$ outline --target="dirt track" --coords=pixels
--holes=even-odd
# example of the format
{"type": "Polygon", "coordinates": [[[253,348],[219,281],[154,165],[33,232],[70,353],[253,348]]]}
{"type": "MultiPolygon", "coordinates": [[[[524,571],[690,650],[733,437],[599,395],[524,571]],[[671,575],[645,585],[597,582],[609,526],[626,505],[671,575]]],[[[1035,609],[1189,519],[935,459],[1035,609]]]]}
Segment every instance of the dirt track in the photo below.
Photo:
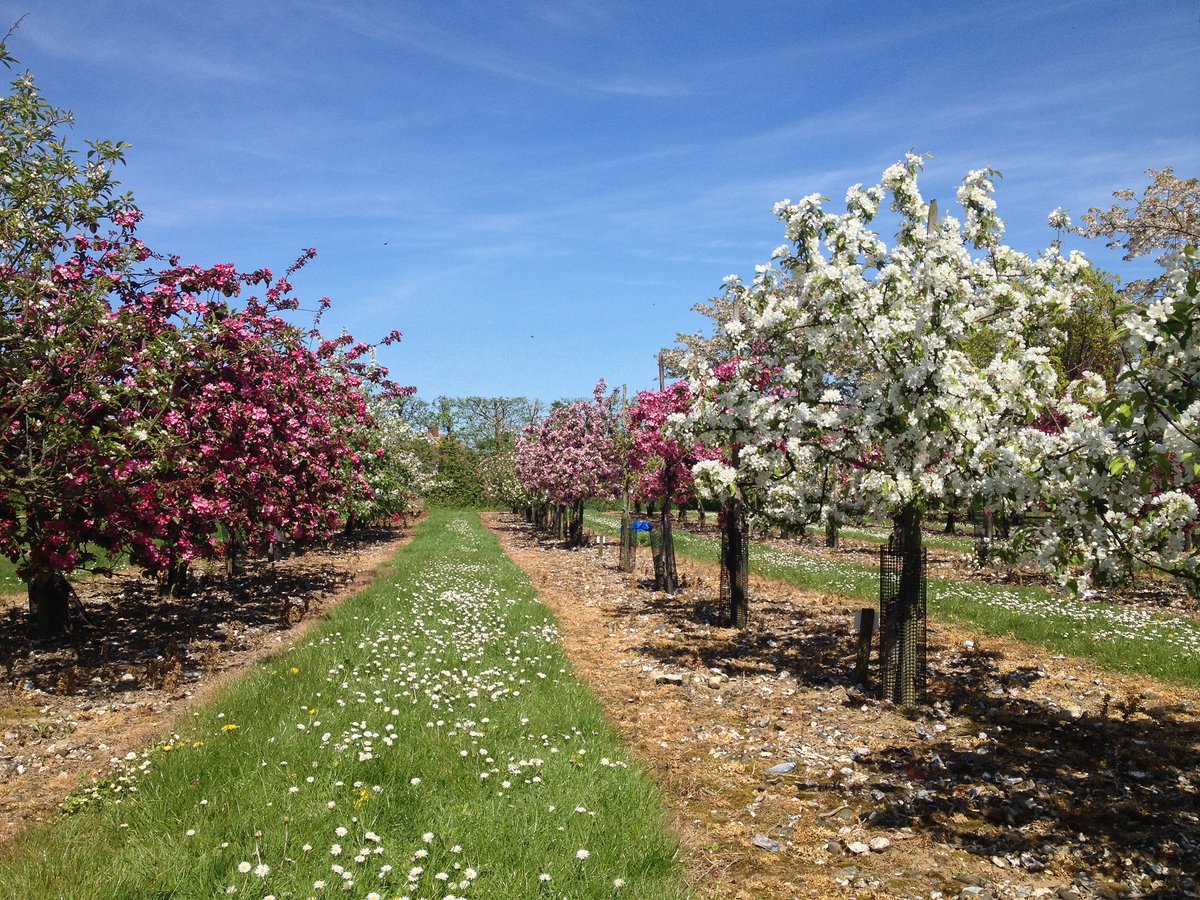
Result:
{"type": "Polygon", "coordinates": [[[752,577],[752,626],[742,632],[715,626],[716,569],[682,561],[692,588],[674,597],[648,590],[646,558],[636,576],[617,573],[613,550],[562,551],[513,517],[493,515],[484,518],[555,614],[574,668],[601,696],[614,723],[657,779],[685,853],[688,877],[701,896],[726,898],[855,897],[1046,897],[1189,896],[1200,884],[1200,694],[1143,678],[1119,675],[1021,643],[940,625],[930,628],[931,706],[910,712],[870,698],[851,683],[854,653],[851,603],[752,577]]]}

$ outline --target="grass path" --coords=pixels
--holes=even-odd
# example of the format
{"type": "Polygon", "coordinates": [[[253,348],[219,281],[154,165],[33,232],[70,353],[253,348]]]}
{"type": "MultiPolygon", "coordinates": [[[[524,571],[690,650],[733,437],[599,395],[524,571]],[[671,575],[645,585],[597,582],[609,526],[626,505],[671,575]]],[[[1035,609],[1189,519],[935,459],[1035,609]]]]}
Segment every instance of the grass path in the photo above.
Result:
{"type": "Polygon", "coordinates": [[[80,797],[80,811],[48,828],[25,834],[0,856],[0,897],[152,898],[216,896],[402,898],[681,898],[675,840],[666,833],[657,794],[641,773],[624,762],[624,748],[605,721],[595,697],[569,672],[551,615],[473,514],[436,512],[375,586],[347,602],[296,647],[248,676],[215,703],[195,712],[193,727],[128,762],[112,784],[80,797]]]}
{"type": "MultiPolygon", "coordinates": [[[[1200,622],[1180,616],[1154,613],[1139,608],[1070,600],[1038,587],[1008,588],[949,579],[929,578],[929,615],[975,628],[989,634],[1010,636],[1036,643],[1054,652],[1086,658],[1115,671],[1143,674],[1191,686],[1200,686],[1200,622]]],[[[870,604],[878,604],[878,573],[875,567],[826,559],[800,550],[787,551],[752,543],[750,548],[751,572],[798,587],[843,596],[870,604]]],[[[717,538],[677,531],[675,535],[677,554],[716,566],[719,544],[717,538]]],[[[619,532],[619,520],[590,511],[584,516],[589,527],[612,534],[619,532]]]]}

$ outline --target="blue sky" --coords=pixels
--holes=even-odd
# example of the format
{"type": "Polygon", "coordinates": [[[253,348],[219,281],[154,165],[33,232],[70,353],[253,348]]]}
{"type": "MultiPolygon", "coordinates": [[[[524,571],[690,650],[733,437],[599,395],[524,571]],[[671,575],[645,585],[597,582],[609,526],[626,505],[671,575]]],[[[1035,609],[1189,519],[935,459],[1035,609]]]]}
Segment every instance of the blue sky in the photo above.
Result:
{"type": "MultiPolygon", "coordinates": [[[[1054,207],[1106,206],[1114,189],[1146,185],[1145,168],[1173,166],[1181,177],[1200,176],[1200,9],[1195,0],[953,3],[923,2],[435,2],[48,2],[0,0],[3,23],[29,13],[9,46],[52,102],[75,111],[75,144],[97,137],[131,142],[122,179],[147,214],[141,234],[151,246],[196,262],[282,269],[306,246],[320,254],[296,281],[300,296],[334,300],[325,325],[371,340],[399,327],[406,339],[382,357],[400,381],[417,385],[422,395],[581,396],[600,378],[635,389],[651,386],[656,350],[704,324],[690,306],[718,292],[725,274],[751,272],[783,239],[770,207],[779,199],[821,192],[840,201],[850,183],[871,183],[910,148],[933,154],[922,187],[949,212],[955,183],[969,170],[991,164],[1005,173],[997,196],[1012,245],[1034,252],[1051,238],[1045,215],[1054,207]]],[[[1091,244],[1099,263],[1131,274],[1119,257],[1091,244]]]]}

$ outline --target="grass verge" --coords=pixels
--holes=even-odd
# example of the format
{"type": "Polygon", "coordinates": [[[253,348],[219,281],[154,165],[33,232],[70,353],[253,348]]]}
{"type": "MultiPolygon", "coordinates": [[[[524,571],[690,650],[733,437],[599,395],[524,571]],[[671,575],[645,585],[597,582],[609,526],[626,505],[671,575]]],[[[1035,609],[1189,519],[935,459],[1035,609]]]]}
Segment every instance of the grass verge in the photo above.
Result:
{"type": "Polygon", "coordinates": [[[25,590],[25,584],[16,574],[16,568],[14,563],[6,557],[0,557],[0,594],[16,594],[25,590]]]}
{"type": "MultiPolygon", "coordinates": [[[[16,564],[6,557],[0,557],[0,595],[23,594],[27,592],[27,585],[16,575],[16,564]]],[[[103,550],[97,552],[99,557],[97,563],[102,566],[112,568],[119,568],[126,564],[125,556],[111,557],[103,550]]],[[[80,569],[68,575],[70,581],[82,581],[93,577],[93,573],[88,570],[80,569]]]]}
{"type": "Polygon", "coordinates": [[[658,796],[642,774],[624,761],[624,747],[605,722],[598,700],[570,674],[550,614],[475,515],[438,510],[431,515],[383,578],[341,607],[300,645],[263,666],[193,716],[191,728],[127,764],[112,784],[76,797],[77,813],[19,839],[0,856],[0,897],[150,898],[214,896],[400,898],[683,897],[673,838],[666,832],[658,796]]]}
{"type": "MultiPolygon", "coordinates": [[[[930,616],[978,629],[984,633],[1014,637],[1040,645],[1053,652],[1086,658],[1115,671],[1148,675],[1189,686],[1200,686],[1200,624],[1195,620],[1128,607],[1065,598],[1038,587],[1009,588],[931,577],[928,588],[930,616]]],[[[799,587],[873,604],[878,603],[878,569],[848,562],[835,562],[797,550],[789,552],[752,543],[750,551],[751,571],[799,587]]],[[[685,557],[717,565],[718,539],[676,531],[676,552],[685,557]]],[[[620,531],[618,520],[590,513],[585,517],[589,527],[611,533],[620,531]]]]}

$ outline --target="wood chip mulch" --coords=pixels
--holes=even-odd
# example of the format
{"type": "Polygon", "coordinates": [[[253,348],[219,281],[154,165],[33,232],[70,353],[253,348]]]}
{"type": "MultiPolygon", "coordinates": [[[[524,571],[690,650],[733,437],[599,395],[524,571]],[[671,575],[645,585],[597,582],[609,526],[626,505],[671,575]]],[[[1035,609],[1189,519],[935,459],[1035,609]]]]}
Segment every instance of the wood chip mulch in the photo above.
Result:
{"type": "Polygon", "coordinates": [[[944,623],[930,625],[930,704],[910,711],[876,699],[853,682],[855,603],[751,576],[751,626],[740,631],[719,626],[716,568],[680,559],[689,586],[674,596],[654,591],[646,552],[635,574],[617,572],[614,544],[568,552],[512,515],[484,515],[510,557],[527,572],[544,603],[553,610],[573,666],[598,694],[637,759],[656,779],[682,848],[686,877],[699,897],[742,899],[806,897],[1108,898],[1197,896],[1200,885],[1200,691],[1115,673],[1017,641],[988,636],[944,623]]]}

